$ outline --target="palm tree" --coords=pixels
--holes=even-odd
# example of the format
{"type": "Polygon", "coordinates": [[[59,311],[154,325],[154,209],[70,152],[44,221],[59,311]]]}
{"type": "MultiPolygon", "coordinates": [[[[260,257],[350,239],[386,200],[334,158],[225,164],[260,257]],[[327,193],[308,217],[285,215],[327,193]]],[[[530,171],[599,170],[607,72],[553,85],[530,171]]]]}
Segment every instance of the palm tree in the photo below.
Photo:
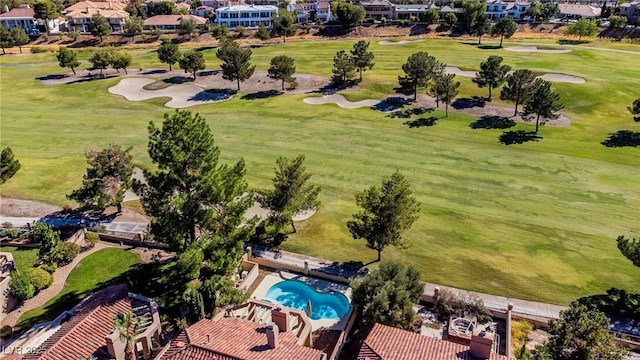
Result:
{"type": "Polygon", "coordinates": [[[136,335],[141,325],[140,318],[135,317],[132,312],[124,313],[118,313],[114,318],[115,327],[119,334],[121,340],[125,341],[125,357],[129,360],[136,360],[134,344],[136,335]]]}

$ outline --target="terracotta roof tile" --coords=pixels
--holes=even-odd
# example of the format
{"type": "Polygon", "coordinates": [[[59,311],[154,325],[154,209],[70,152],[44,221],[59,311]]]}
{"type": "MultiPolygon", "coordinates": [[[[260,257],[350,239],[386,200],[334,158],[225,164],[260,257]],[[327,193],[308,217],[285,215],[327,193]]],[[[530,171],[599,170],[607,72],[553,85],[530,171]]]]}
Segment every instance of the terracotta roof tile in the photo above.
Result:
{"type": "Polygon", "coordinates": [[[24,7],[26,8],[20,7],[16,8],[14,8],[7,12],[0,14],[0,17],[21,18],[33,18],[34,16],[34,11],[32,8],[24,7]]]}
{"type": "Polygon", "coordinates": [[[196,24],[201,25],[206,23],[207,19],[198,16],[190,15],[157,15],[147,19],[143,21],[143,26],[178,26],[183,18],[190,19],[194,20],[196,24]]]}
{"type": "Polygon", "coordinates": [[[80,11],[86,11],[87,8],[92,9],[102,9],[121,10],[125,10],[127,6],[127,3],[118,1],[96,1],[98,2],[90,1],[82,1],[74,4],[66,8],[65,7],[65,12],[80,11]]]}
{"type": "MultiPolygon", "coordinates": [[[[433,338],[400,329],[379,324],[375,324],[373,328],[366,338],[361,348],[357,360],[469,360],[474,359],[470,353],[467,346],[443,340],[433,338]]],[[[507,360],[506,356],[496,354],[492,354],[489,360],[507,360]]]]}
{"type": "Polygon", "coordinates": [[[114,330],[114,317],[119,313],[127,313],[131,311],[131,306],[126,285],[113,285],[105,288],[95,293],[76,309],[73,317],[67,322],[62,324],[58,331],[57,331],[39,347],[40,351],[23,356],[23,360],[56,360],[85,359],[92,355],[100,359],[108,359],[105,337],[114,330]]]}
{"type": "Polygon", "coordinates": [[[298,338],[290,332],[280,332],[279,337],[279,346],[274,349],[268,348],[264,325],[248,320],[233,318],[223,318],[217,321],[204,319],[191,326],[173,340],[169,348],[160,360],[197,360],[204,359],[227,360],[272,360],[295,359],[308,360],[321,359],[323,355],[321,351],[297,344],[298,338]]]}

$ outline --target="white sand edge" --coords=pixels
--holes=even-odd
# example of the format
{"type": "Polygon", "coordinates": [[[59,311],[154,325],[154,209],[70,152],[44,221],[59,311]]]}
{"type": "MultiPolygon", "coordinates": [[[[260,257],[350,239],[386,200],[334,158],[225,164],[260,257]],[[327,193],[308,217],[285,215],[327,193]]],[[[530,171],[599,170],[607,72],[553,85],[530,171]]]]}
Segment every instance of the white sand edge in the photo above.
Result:
{"type": "Polygon", "coordinates": [[[318,105],[330,103],[333,103],[343,108],[350,109],[374,106],[381,102],[380,100],[372,99],[367,99],[355,102],[352,102],[346,99],[343,95],[339,94],[334,94],[330,95],[325,95],[321,97],[309,97],[302,100],[307,104],[318,105]]]}

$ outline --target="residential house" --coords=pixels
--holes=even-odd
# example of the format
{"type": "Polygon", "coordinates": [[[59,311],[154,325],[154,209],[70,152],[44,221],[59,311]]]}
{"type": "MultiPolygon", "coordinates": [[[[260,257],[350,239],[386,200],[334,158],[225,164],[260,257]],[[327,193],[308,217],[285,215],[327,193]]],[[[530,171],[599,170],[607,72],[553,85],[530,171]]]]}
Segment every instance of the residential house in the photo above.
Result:
{"type": "Polygon", "coordinates": [[[256,28],[262,24],[267,27],[271,27],[271,19],[277,15],[278,9],[276,6],[270,5],[248,5],[238,5],[223,7],[216,9],[216,24],[220,25],[225,24],[227,28],[232,29],[242,26],[249,28],[256,28]]]}
{"type": "Polygon", "coordinates": [[[315,12],[316,19],[317,21],[328,22],[333,20],[333,16],[331,12],[330,2],[326,1],[315,2],[315,8],[316,14],[315,12]]]}
{"type": "Polygon", "coordinates": [[[287,5],[287,10],[293,12],[294,12],[296,18],[296,22],[301,23],[305,23],[310,20],[312,11],[315,12],[315,3],[295,3],[287,5]]]}
{"type": "Polygon", "coordinates": [[[629,22],[637,21],[640,16],[640,0],[635,1],[623,3],[619,5],[620,16],[626,16],[629,22]]]}
{"type": "Polygon", "coordinates": [[[514,6],[514,3],[501,0],[486,0],[487,6],[486,13],[490,20],[497,20],[503,17],[508,16],[508,10],[514,6]]]}
{"type": "Polygon", "coordinates": [[[430,5],[426,4],[395,4],[394,8],[395,12],[392,19],[406,20],[417,19],[421,19],[425,12],[431,8],[437,8],[434,4],[430,5]]]}
{"type": "Polygon", "coordinates": [[[208,20],[202,17],[193,15],[186,15],[179,14],[175,15],[158,15],[145,19],[143,23],[143,30],[153,30],[155,29],[163,31],[175,31],[180,29],[180,25],[182,20],[186,20],[190,19],[194,21],[198,29],[202,29],[208,20]]]}
{"type": "Polygon", "coordinates": [[[252,5],[269,5],[278,7],[277,6],[283,1],[279,0],[243,0],[238,3],[238,4],[242,4],[244,3],[252,5]]]}
{"type": "Polygon", "coordinates": [[[215,8],[208,6],[203,5],[198,7],[192,12],[192,16],[193,15],[204,18],[208,18],[213,14],[215,14],[215,8]]]}
{"type": "Polygon", "coordinates": [[[153,300],[142,296],[130,293],[125,285],[113,285],[100,290],[84,300],[71,310],[63,313],[53,321],[35,326],[3,350],[3,354],[9,354],[8,358],[14,360],[34,360],[105,359],[125,360],[125,343],[115,326],[114,319],[119,314],[131,314],[139,324],[134,341],[135,358],[148,360],[153,358],[162,347],[161,324],[157,306],[153,300]]]}
{"type": "Polygon", "coordinates": [[[527,11],[530,8],[531,4],[530,2],[521,2],[515,1],[517,2],[511,4],[513,5],[507,9],[508,15],[514,19],[518,20],[524,18],[527,11]]]}
{"type": "Polygon", "coordinates": [[[583,18],[590,19],[594,19],[600,16],[602,9],[599,7],[583,4],[574,4],[562,3],[557,5],[559,5],[559,9],[561,16],[570,19],[578,19],[583,18]]]}
{"type": "Polygon", "coordinates": [[[364,7],[366,14],[366,18],[372,18],[376,20],[389,19],[393,19],[395,14],[394,4],[387,0],[371,0],[364,2],[360,2],[360,5],[364,7]]]}
{"type": "Polygon", "coordinates": [[[459,19],[461,18],[463,10],[461,8],[457,8],[446,5],[445,5],[441,7],[440,6],[439,12],[441,19],[444,19],[447,14],[451,13],[455,14],[458,18],[459,19]]]}
{"type": "Polygon", "coordinates": [[[236,306],[218,314],[212,319],[203,319],[184,330],[163,349],[155,359],[160,360],[217,359],[270,360],[298,359],[311,360],[326,360],[326,354],[319,350],[312,348],[311,322],[303,311],[291,309],[271,303],[254,300],[250,300],[246,303],[236,306]]]}
{"type": "Polygon", "coordinates": [[[492,360],[508,360],[508,357],[494,352],[488,352],[480,340],[480,344],[473,343],[469,346],[430,337],[385,325],[375,324],[365,339],[358,355],[358,360],[422,360],[426,359],[457,360],[487,359],[492,360]]]}
{"type": "Polygon", "coordinates": [[[179,13],[184,13],[186,12],[188,14],[190,12],[191,8],[190,4],[185,2],[181,2],[176,4],[176,7],[179,13]]]}
{"type": "Polygon", "coordinates": [[[89,33],[91,30],[91,20],[93,16],[99,14],[105,17],[111,26],[112,32],[117,33],[123,31],[126,21],[130,15],[125,9],[127,4],[120,2],[104,2],[82,1],[68,7],[64,10],[64,14],[67,20],[67,28],[71,31],[78,31],[82,33],[89,33]]]}
{"type": "Polygon", "coordinates": [[[19,7],[9,10],[5,5],[4,11],[0,15],[0,23],[8,29],[16,27],[21,27],[28,33],[34,32],[37,28],[37,24],[34,18],[34,10],[25,4],[19,7]]]}

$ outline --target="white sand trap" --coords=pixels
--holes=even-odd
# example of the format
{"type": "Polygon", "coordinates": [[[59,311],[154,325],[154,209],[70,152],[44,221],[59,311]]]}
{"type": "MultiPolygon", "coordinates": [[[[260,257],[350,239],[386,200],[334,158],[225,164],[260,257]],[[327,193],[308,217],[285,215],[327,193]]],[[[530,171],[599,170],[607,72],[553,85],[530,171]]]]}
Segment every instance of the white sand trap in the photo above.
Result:
{"type": "MultiPolygon", "coordinates": [[[[580,77],[571,75],[556,73],[548,73],[537,77],[543,80],[554,82],[558,82],[578,84],[585,84],[585,79],[580,77]]],[[[445,68],[445,72],[449,74],[454,74],[458,76],[467,77],[476,77],[476,71],[464,71],[457,67],[447,66],[445,68]]]]}
{"type": "Polygon", "coordinates": [[[157,90],[145,90],[143,87],[156,81],[148,78],[124,78],[116,85],[108,89],[110,93],[123,96],[130,101],[140,101],[162,97],[169,97],[172,99],[163,105],[167,107],[172,108],[184,108],[202,104],[218,102],[230,99],[231,95],[220,93],[210,93],[199,87],[194,85],[184,84],[172,85],[166,88],[157,90]]]}
{"type": "Polygon", "coordinates": [[[562,53],[568,53],[572,51],[571,49],[540,49],[535,46],[517,46],[513,47],[507,47],[503,49],[507,51],[518,52],[526,52],[547,53],[559,54],[562,53]]]}
{"type": "Polygon", "coordinates": [[[543,80],[554,82],[558,82],[578,84],[585,84],[585,79],[581,77],[571,75],[556,73],[548,73],[537,77],[543,80]]]}
{"type": "Polygon", "coordinates": [[[381,45],[401,45],[411,43],[415,43],[425,41],[423,40],[407,40],[395,41],[383,40],[378,43],[381,45]]]}
{"type": "Polygon", "coordinates": [[[310,218],[316,213],[316,209],[309,209],[311,210],[302,211],[296,214],[292,217],[292,221],[302,221],[306,220],[310,218]]]}
{"type": "Polygon", "coordinates": [[[455,74],[456,76],[469,77],[475,77],[477,72],[473,71],[466,71],[461,69],[457,67],[450,66],[446,66],[445,69],[445,73],[450,74],[455,74]]]}
{"type": "Polygon", "coordinates": [[[318,105],[330,103],[334,103],[343,108],[351,109],[365,107],[369,107],[377,105],[381,101],[373,99],[367,99],[355,102],[352,102],[346,99],[343,95],[339,94],[333,94],[331,95],[327,95],[320,97],[309,97],[302,100],[306,103],[314,105],[318,105]]]}

